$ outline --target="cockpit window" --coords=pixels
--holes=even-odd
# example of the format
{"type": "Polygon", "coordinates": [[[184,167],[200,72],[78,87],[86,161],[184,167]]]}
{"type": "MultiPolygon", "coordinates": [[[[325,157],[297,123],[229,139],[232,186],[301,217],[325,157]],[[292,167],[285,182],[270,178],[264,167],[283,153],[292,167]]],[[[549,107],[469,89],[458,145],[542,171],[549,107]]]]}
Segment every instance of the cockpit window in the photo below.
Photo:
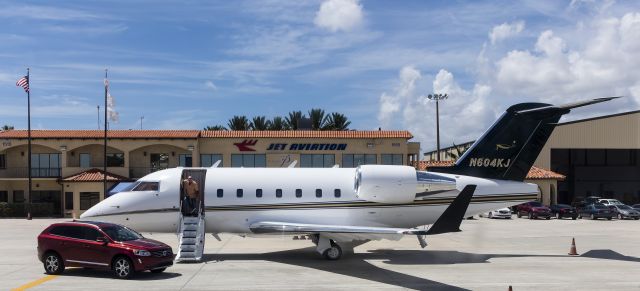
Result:
{"type": "Polygon", "coordinates": [[[159,189],[159,183],[157,182],[140,182],[130,191],[158,191],[159,189]]]}

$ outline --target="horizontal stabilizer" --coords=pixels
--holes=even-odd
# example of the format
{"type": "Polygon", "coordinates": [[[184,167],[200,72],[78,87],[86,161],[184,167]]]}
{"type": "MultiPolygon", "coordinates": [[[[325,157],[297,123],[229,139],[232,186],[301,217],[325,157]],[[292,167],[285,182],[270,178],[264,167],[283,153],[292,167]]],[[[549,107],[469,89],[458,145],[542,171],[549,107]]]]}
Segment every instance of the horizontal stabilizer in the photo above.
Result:
{"type": "Polygon", "coordinates": [[[454,200],[432,226],[427,230],[426,235],[432,235],[453,232],[459,232],[461,223],[465,216],[465,214],[470,203],[476,188],[476,185],[467,185],[454,200]]]}

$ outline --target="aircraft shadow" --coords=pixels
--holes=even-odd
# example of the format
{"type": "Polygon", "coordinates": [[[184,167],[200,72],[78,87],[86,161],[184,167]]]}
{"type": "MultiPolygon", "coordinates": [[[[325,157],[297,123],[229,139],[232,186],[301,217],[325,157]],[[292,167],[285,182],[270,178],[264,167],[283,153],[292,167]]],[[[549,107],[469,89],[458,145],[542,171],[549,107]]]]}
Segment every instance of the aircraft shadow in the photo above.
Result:
{"type": "MultiPolygon", "coordinates": [[[[60,274],[63,276],[86,277],[97,278],[112,279],[117,280],[113,275],[112,271],[107,270],[103,270],[84,268],[80,268],[74,267],[72,268],[67,268],[64,273],[60,274]]],[[[130,280],[139,281],[147,281],[164,280],[182,276],[182,274],[178,273],[174,273],[165,271],[161,273],[141,272],[136,273],[130,280]]]]}
{"type": "MultiPolygon", "coordinates": [[[[309,268],[358,278],[409,289],[428,290],[469,290],[439,282],[378,267],[366,261],[369,260],[381,260],[384,264],[401,265],[437,265],[489,263],[489,259],[498,258],[539,257],[560,257],[573,258],[567,255],[500,254],[481,254],[452,251],[408,250],[401,250],[381,249],[371,250],[365,253],[345,254],[340,261],[326,261],[318,255],[313,247],[259,254],[205,254],[203,260],[207,262],[214,261],[257,260],[263,260],[309,268]]],[[[585,253],[581,257],[640,262],[640,258],[625,256],[611,250],[592,250],[585,253]]]]}

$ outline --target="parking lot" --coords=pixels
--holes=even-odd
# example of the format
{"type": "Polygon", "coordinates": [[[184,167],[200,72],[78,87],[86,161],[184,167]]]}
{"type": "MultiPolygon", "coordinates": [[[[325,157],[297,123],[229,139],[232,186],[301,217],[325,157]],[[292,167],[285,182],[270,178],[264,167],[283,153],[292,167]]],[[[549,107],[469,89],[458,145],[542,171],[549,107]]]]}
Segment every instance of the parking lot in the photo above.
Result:
{"type": "MultiPolygon", "coordinates": [[[[211,236],[207,237],[205,262],[192,264],[177,264],[161,274],[142,273],[130,280],[115,280],[110,273],[79,268],[70,268],[61,276],[47,276],[36,256],[36,237],[43,228],[61,219],[6,219],[0,221],[0,259],[0,285],[2,289],[27,288],[31,290],[202,290],[299,289],[351,290],[378,289],[507,290],[510,284],[514,290],[636,290],[640,289],[640,222],[632,220],[540,220],[518,219],[492,220],[485,218],[463,221],[462,232],[427,237],[429,246],[422,250],[414,237],[406,237],[399,241],[374,241],[358,247],[355,254],[346,256],[338,262],[326,261],[314,252],[309,240],[293,240],[289,237],[251,238],[223,235],[220,243],[211,236]],[[575,237],[579,256],[567,256],[572,237],[575,237]]],[[[172,234],[145,234],[145,236],[165,242],[176,248],[178,239],[172,234]]]]}

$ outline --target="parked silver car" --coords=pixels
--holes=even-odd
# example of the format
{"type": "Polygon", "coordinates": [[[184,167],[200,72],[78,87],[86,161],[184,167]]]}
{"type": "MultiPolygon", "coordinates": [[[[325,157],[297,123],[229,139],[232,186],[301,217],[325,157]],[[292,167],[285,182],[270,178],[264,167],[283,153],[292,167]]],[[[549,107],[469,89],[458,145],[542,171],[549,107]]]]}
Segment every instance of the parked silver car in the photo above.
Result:
{"type": "Polygon", "coordinates": [[[617,212],[617,217],[622,220],[623,219],[628,218],[637,220],[640,219],[640,212],[637,210],[627,205],[611,205],[611,207],[614,207],[616,212],[617,212]]]}

